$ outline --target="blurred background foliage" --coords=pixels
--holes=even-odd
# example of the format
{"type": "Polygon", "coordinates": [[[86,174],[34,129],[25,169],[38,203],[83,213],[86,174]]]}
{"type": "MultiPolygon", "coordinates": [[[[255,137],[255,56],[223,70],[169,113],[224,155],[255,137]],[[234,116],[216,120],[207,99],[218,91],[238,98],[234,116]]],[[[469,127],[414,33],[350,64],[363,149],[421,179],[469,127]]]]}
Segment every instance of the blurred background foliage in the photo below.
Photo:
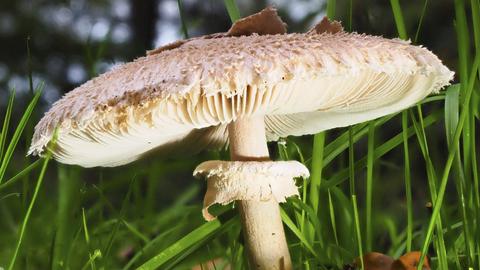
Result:
{"type": "MultiPolygon", "coordinates": [[[[95,263],[108,269],[133,268],[160,252],[194,229],[204,224],[200,212],[205,183],[192,178],[192,171],[201,161],[217,158],[228,158],[226,151],[202,153],[192,157],[161,159],[150,157],[119,168],[101,168],[85,169],[51,162],[39,194],[16,267],[20,269],[65,269],[96,268],[95,263]]],[[[145,51],[185,37],[182,27],[183,18],[190,37],[229,30],[231,22],[223,2],[218,0],[182,0],[182,16],[176,0],[1,0],[0,5],[0,115],[4,116],[10,91],[16,92],[11,123],[17,123],[34,94],[30,87],[29,73],[34,87],[44,81],[44,90],[19,143],[6,173],[6,180],[16,175],[37,159],[25,156],[35,124],[49,107],[65,93],[91,78],[113,68],[117,65],[145,55],[145,51]]],[[[374,175],[374,250],[398,256],[404,251],[403,239],[406,222],[406,208],[403,166],[403,149],[400,145],[375,162],[374,175]]],[[[412,39],[418,35],[416,42],[432,50],[451,70],[457,70],[458,57],[452,0],[434,0],[424,9],[425,1],[401,1],[407,32],[412,39]],[[423,22],[418,26],[423,13],[423,22]]],[[[0,266],[6,267],[13,253],[19,229],[34,190],[40,166],[36,166],[12,185],[0,189],[0,266]]],[[[393,38],[398,36],[390,2],[382,0],[353,1],[351,20],[348,11],[348,1],[337,1],[335,19],[342,20],[347,30],[393,38]]],[[[277,7],[290,32],[304,32],[326,15],[325,0],[278,0],[244,1],[237,0],[241,15],[246,16],[271,5],[277,7]]],[[[234,222],[212,241],[204,238],[189,251],[168,261],[173,269],[182,269],[226,254],[241,267],[241,240],[238,222],[234,222]]],[[[419,146],[412,140],[410,151],[415,224],[416,228],[425,228],[431,210],[425,165],[419,146]]],[[[296,138],[288,138],[279,145],[273,143],[269,145],[273,158],[305,159],[308,164],[312,153],[312,135],[296,138]]],[[[440,168],[444,163],[448,152],[443,121],[435,121],[427,130],[432,162],[440,168]]],[[[375,132],[375,143],[379,145],[402,131],[400,117],[395,117],[375,132]]],[[[344,248],[350,246],[353,250],[337,250],[343,260],[326,264],[341,265],[353,259],[357,253],[351,231],[341,233],[344,248]]],[[[454,218],[447,224],[452,225],[460,219],[457,198],[447,194],[456,193],[452,183],[448,187],[444,211],[454,218]]],[[[327,179],[348,165],[348,151],[344,151],[324,169],[323,176],[327,179]]],[[[365,216],[365,170],[356,170],[360,213],[365,216]]],[[[338,217],[342,229],[353,227],[350,209],[344,213],[339,202],[338,217]]],[[[334,201],[348,200],[348,183],[343,181],[333,193],[334,201]]],[[[355,157],[364,157],[367,152],[367,138],[363,137],[355,145],[355,157]]],[[[443,102],[435,102],[424,107],[425,115],[444,107],[443,102]]],[[[331,142],[348,129],[337,129],[327,133],[326,142],[331,142]]],[[[414,247],[420,250],[422,238],[416,238],[414,247]]],[[[457,235],[446,233],[459,246],[457,235]]],[[[227,217],[232,215],[228,206],[217,211],[228,211],[227,217]]],[[[11,125],[9,134],[13,134],[15,125],[11,125]]],[[[293,234],[287,230],[290,240],[293,234]]]]}

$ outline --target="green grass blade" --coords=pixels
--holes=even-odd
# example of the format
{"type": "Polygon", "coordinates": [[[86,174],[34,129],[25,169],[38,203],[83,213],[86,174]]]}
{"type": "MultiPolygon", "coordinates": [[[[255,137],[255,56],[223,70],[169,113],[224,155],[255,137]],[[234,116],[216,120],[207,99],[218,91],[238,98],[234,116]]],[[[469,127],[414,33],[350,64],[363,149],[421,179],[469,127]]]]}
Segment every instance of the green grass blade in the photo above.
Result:
{"type": "MultiPolygon", "coordinates": [[[[414,117],[412,116],[415,130],[427,167],[428,182],[430,189],[432,200],[433,202],[436,198],[436,179],[435,170],[429,154],[427,141],[425,133],[425,127],[420,103],[417,107],[420,125],[416,122],[414,117]]],[[[392,0],[390,1],[397,28],[400,38],[406,40],[408,37],[401,8],[398,0],[392,0]]],[[[441,217],[439,215],[437,222],[437,232],[439,232],[436,242],[437,251],[439,255],[439,259],[441,268],[446,268],[447,266],[446,250],[443,237],[441,217]]],[[[419,25],[417,29],[417,33],[419,32],[420,26],[423,19],[424,10],[421,16],[419,25]]]]}
{"type": "MultiPolygon", "coordinates": [[[[474,248],[473,237],[471,237],[471,230],[465,202],[466,192],[467,192],[464,174],[467,171],[462,171],[462,168],[459,151],[457,148],[454,160],[454,177],[456,184],[457,191],[460,202],[460,205],[462,216],[463,233],[465,241],[465,249],[469,255],[468,259],[470,261],[469,265],[472,265],[472,261],[474,260],[474,248]]],[[[458,142],[456,145],[452,140],[455,132],[455,128],[458,124],[459,112],[459,99],[460,87],[451,87],[447,90],[445,102],[445,127],[448,147],[449,149],[453,147],[459,148],[458,142]]]]}
{"type": "Polygon", "coordinates": [[[460,91],[460,86],[456,84],[455,86],[449,87],[446,92],[445,107],[445,124],[446,134],[448,145],[451,145],[455,131],[455,127],[457,126],[458,122],[459,97],[460,91]]]}
{"type": "Polygon", "coordinates": [[[208,222],[202,225],[179,240],[156,256],[152,258],[139,267],[138,270],[151,270],[156,269],[165,264],[169,260],[183,252],[188,249],[196,243],[208,237],[218,231],[222,226],[226,226],[231,223],[238,222],[238,219],[234,217],[230,219],[223,223],[218,219],[208,222]]]}
{"type": "Polygon", "coordinates": [[[327,0],[327,17],[332,20],[335,19],[336,9],[336,0],[327,0]]]}
{"type": "MultiPolygon", "coordinates": [[[[475,227],[474,237],[476,244],[476,268],[480,268],[480,199],[479,172],[477,156],[476,131],[476,117],[480,120],[480,91],[477,86],[476,96],[475,101],[472,96],[472,102],[470,106],[471,110],[471,135],[470,139],[471,155],[471,163],[473,187],[473,202],[470,207],[474,216],[473,223],[475,227]]],[[[473,36],[475,47],[475,54],[480,56],[480,0],[470,0],[471,9],[471,13],[473,29],[473,36]]],[[[477,85],[480,78],[480,71],[477,80],[477,85]]]]}
{"type": "MultiPolygon", "coordinates": [[[[348,141],[349,132],[347,131],[341,135],[327,145],[325,146],[323,164],[325,168],[328,165],[338,156],[345,150],[349,147],[349,139],[348,141]]],[[[368,134],[368,123],[361,123],[363,124],[358,124],[353,127],[354,134],[353,141],[356,142],[364,136],[368,134]]],[[[386,116],[382,117],[374,121],[376,129],[380,127],[396,116],[398,115],[396,114],[386,116]]],[[[420,104],[430,103],[436,101],[442,101],[446,98],[441,95],[429,97],[420,102],[420,104]]]]}
{"type": "Polygon", "coordinates": [[[89,260],[87,262],[82,269],[86,269],[90,264],[91,269],[94,270],[96,269],[95,263],[95,259],[97,258],[101,258],[101,251],[99,250],[95,250],[93,255],[90,251],[90,237],[86,219],[85,211],[83,207],[82,210],[82,223],[84,234],[85,241],[87,245],[88,249],[89,260]]]}
{"type": "MultiPolygon", "coordinates": [[[[337,157],[344,151],[349,147],[349,132],[348,130],[339,136],[334,140],[325,146],[323,164],[325,168],[328,165],[337,157]]],[[[367,128],[368,124],[358,124],[353,127],[354,133],[353,142],[357,142],[359,140],[369,132],[367,128]]],[[[376,124],[381,121],[382,124],[386,122],[387,117],[375,121],[376,124]]]]}
{"type": "Polygon", "coordinates": [[[354,195],[355,193],[355,171],[354,148],[353,131],[353,127],[350,126],[348,129],[349,139],[349,149],[348,153],[349,165],[349,179],[350,195],[354,195]]]}
{"type": "Polygon", "coordinates": [[[424,16],[426,12],[428,4],[428,0],[425,0],[424,5],[422,9],[421,15],[419,20],[417,28],[414,39],[414,43],[416,43],[418,40],[419,35],[422,25],[424,18],[424,16]]]}
{"type": "Polygon", "coordinates": [[[162,242],[164,240],[165,236],[171,234],[175,233],[175,230],[178,230],[178,226],[166,230],[161,233],[151,240],[140,249],[131,259],[124,267],[123,270],[125,270],[132,269],[133,265],[137,263],[141,258],[143,255],[151,251],[157,244],[162,242]]]}
{"type": "Polygon", "coordinates": [[[43,89],[44,85],[42,82],[37,88],[36,93],[26,109],[22,117],[19,122],[6,151],[0,167],[0,184],[1,184],[6,172],[7,167],[11,159],[17,144],[21,137],[23,131],[39,99],[43,89]]]}
{"type": "MultiPolygon", "coordinates": [[[[429,150],[428,143],[425,130],[425,123],[423,115],[421,105],[416,105],[419,121],[416,120],[414,114],[410,111],[413,124],[417,138],[419,144],[422,151],[422,154],[426,163],[428,185],[432,202],[436,200],[437,196],[437,176],[433,164],[429,150]]],[[[436,225],[437,237],[435,240],[435,248],[437,252],[439,264],[440,268],[444,268],[448,267],[447,262],[447,255],[446,246],[444,241],[443,228],[443,224],[441,215],[437,216],[436,225]]]]}
{"type": "Polygon", "coordinates": [[[328,194],[329,208],[330,219],[330,223],[331,223],[335,241],[335,243],[338,247],[339,243],[337,230],[335,213],[333,202],[331,194],[330,189],[327,190],[328,194]]]}
{"type": "Polygon", "coordinates": [[[359,217],[357,203],[356,195],[352,195],[351,197],[354,214],[355,226],[355,231],[358,249],[360,261],[361,263],[361,269],[364,270],[365,268],[363,257],[362,239],[361,236],[360,222],[359,217]]]}
{"type": "Polygon", "coordinates": [[[373,238],[372,231],[373,233],[372,217],[373,195],[373,189],[374,185],[373,180],[374,153],[375,144],[374,140],[375,128],[373,121],[369,122],[368,140],[367,165],[366,188],[366,251],[368,252],[373,250],[372,246],[373,244],[373,238]]]}
{"type": "Polygon", "coordinates": [[[117,233],[122,222],[123,217],[124,217],[128,202],[129,202],[133,189],[134,184],[136,179],[135,175],[130,183],[126,196],[124,197],[120,211],[118,214],[118,217],[114,226],[113,230],[112,230],[106,247],[104,248],[105,252],[104,251],[105,257],[108,257],[114,242],[116,234],[117,233]]]}
{"type": "Polygon", "coordinates": [[[143,234],[133,225],[125,220],[122,220],[123,223],[130,232],[135,236],[139,238],[142,242],[147,243],[149,242],[149,240],[147,236],[143,234]]]}
{"type": "Polygon", "coordinates": [[[67,255],[68,256],[72,241],[77,227],[78,227],[79,223],[76,218],[78,214],[79,196],[80,185],[78,177],[74,172],[74,168],[61,165],[58,166],[58,206],[56,216],[56,237],[54,245],[53,269],[64,269],[68,261],[67,255]]]}
{"type": "Polygon", "coordinates": [[[293,201],[296,208],[301,210],[307,213],[310,221],[313,226],[312,227],[314,228],[313,233],[319,234],[318,235],[320,248],[323,247],[322,239],[321,235],[322,229],[320,221],[317,215],[314,211],[312,207],[300,200],[295,198],[290,199],[293,201]]]}
{"type": "Polygon", "coordinates": [[[391,3],[392,10],[396,24],[397,30],[400,38],[405,40],[408,39],[408,36],[405,25],[401,7],[400,8],[399,0],[390,0],[390,5],[391,3]]]}
{"type": "Polygon", "coordinates": [[[468,84],[468,63],[470,47],[470,43],[469,39],[467,17],[465,11],[465,5],[464,0],[454,0],[455,8],[455,29],[457,33],[458,53],[458,72],[460,80],[460,84],[462,89],[461,91],[464,92],[465,88],[468,84]]]}
{"type": "Polygon", "coordinates": [[[239,10],[236,4],[235,0],[224,0],[224,3],[230,18],[232,22],[233,23],[240,19],[241,17],[239,10]]]}
{"type": "MultiPolygon", "coordinates": [[[[374,161],[375,161],[399,145],[403,143],[403,135],[404,134],[400,133],[390,139],[381,145],[375,148],[374,161]]],[[[338,185],[349,178],[349,168],[347,168],[339,171],[332,176],[328,181],[324,181],[323,188],[330,188],[334,186],[338,185]]],[[[425,118],[424,125],[426,127],[431,125],[435,123],[441,119],[441,113],[439,110],[425,118]]],[[[363,157],[355,163],[355,170],[359,170],[365,167],[367,162],[367,157],[363,157]]],[[[409,127],[407,131],[408,138],[409,137],[415,134],[414,127],[409,127]]]]}
{"type": "MultiPolygon", "coordinates": [[[[422,254],[420,260],[419,265],[417,269],[421,270],[425,256],[427,251],[433,234],[433,230],[435,226],[436,222],[435,222],[439,215],[445,193],[446,187],[448,180],[451,167],[456,153],[457,147],[452,147],[449,151],[448,158],[442,176],[437,198],[434,203],[434,206],[431,218],[428,227],[426,236],[421,250],[422,254]]],[[[462,133],[464,123],[469,113],[465,105],[469,103],[472,95],[475,79],[478,69],[480,62],[480,53],[475,58],[475,59],[471,73],[466,95],[463,103],[463,107],[458,124],[456,128],[455,134],[452,141],[454,143],[458,143],[459,140],[462,133]]]]}
{"type": "Polygon", "coordinates": [[[32,59],[31,54],[30,43],[31,37],[29,36],[27,36],[26,41],[27,59],[27,68],[29,84],[29,88],[31,92],[32,95],[34,90],[33,86],[32,65],[32,59]]]}
{"type": "Polygon", "coordinates": [[[2,184],[0,186],[0,191],[13,185],[19,181],[23,179],[24,175],[25,176],[38,166],[41,162],[41,159],[38,159],[19,172],[14,176],[7,180],[2,184]]]}
{"type": "Polygon", "coordinates": [[[0,161],[2,160],[3,154],[4,149],[8,132],[9,123],[11,116],[13,108],[13,104],[16,92],[14,88],[11,92],[7,105],[7,107],[0,137],[0,161]]]}
{"type": "Polygon", "coordinates": [[[477,54],[480,50],[480,0],[472,0],[470,1],[471,9],[473,26],[474,38],[474,42],[477,54]]]}
{"type": "Polygon", "coordinates": [[[406,251],[409,252],[412,250],[413,232],[413,207],[411,179],[410,164],[409,152],[408,135],[408,115],[406,110],[402,114],[402,132],[404,151],[404,161],[405,165],[404,170],[405,180],[406,204],[407,212],[407,226],[406,251]]]}
{"type": "MultiPolygon", "coordinates": [[[[33,207],[35,203],[42,183],[45,175],[48,164],[52,156],[52,152],[48,150],[41,169],[34,191],[32,198],[30,202],[22,224],[20,231],[19,237],[16,245],[15,250],[8,267],[8,270],[12,270],[13,269],[21,247],[23,240],[33,207]]],[[[50,145],[51,147],[54,146],[56,139],[56,131],[55,134],[50,145]]]]}
{"type": "Polygon", "coordinates": [[[353,0],[349,0],[348,13],[348,31],[351,32],[352,30],[353,13],[353,0]]]}
{"type": "Polygon", "coordinates": [[[181,19],[181,25],[183,33],[185,39],[187,39],[189,38],[188,29],[186,25],[184,13],[182,0],[177,0],[178,7],[179,11],[180,21],[181,19]]]}
{"type": "Polygon", "coordinates": [[[310,171],[311,171],[310,182],[310,203],[315,213],[318,213],[319,201],[319,191],[321,184],[322,173],[323,165],[323,160],[325,140],[325,133],[323,132],[315,135],[314,138],[312,154],[312,159],[310,171]]]}
{"type": "Polygon", "coordinates": [[[282,208],[280,208],[281,212],[281,217],[283,222],[295,235],[308,250],[316,257],[318,257],[318,256],[315,251],[306,238],[288,215],[282,208]]]}
{"type": "Polygon", "coordinates": [[[83,270],[87,269],[90,264],[92,270],[93,270],[97,269],[94,266],[94,261],[98,258],[102,258],[102,256],[101,251],[97,249],[97,250],[94,251],[93,255],[89,256],[89,260],[86,262],[82,268],[82,270],[83,270]]]}

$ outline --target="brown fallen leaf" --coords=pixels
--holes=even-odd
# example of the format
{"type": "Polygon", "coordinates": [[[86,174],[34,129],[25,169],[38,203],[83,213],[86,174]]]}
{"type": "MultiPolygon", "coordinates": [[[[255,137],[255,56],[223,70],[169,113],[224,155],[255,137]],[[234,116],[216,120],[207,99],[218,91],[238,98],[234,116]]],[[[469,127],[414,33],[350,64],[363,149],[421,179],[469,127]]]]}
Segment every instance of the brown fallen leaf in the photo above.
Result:
{"type": "MultiPolygon", "coordinates": [[[[395,260],[392,266],[391,270],[416,270],[420,259],[421,253],[417,251],[413,251],[415,252],[410,252],[402,256],[397,260],[395,260]]],[[[431,270],[428,259],[426,256],[423,263],[423,270],[431,270]]]]}
{"type": "MultiPolygon", "coordinates": [[[[376,252],[372,252],[365,254],[363,257],[364,265],[364,269],[367,270],[390,270],[393,262],[395,261],[392,257],[376,252]]],[[[354,263],[355,269],[361,269],[361,263],[360,258],[356,258],[354,263]]]]}
{"type": "MultiPolygon", "coordinates": [[[[391,257],[381,253],[376,252],[372,252],[368,253],[363,256],[364,266],[364,270],[416,270],[419,262],[421,253],[417,251],[413,251],[405,254],[396,260],[391,257]]],[[[359,257],[355,259],[353,264],[346,267],[345,269],[361,269],[361,262],[359,257]]],[[[423,270],[431,270],[429,263],[428,258],[426,257],[423,264],[423,270]]]]}

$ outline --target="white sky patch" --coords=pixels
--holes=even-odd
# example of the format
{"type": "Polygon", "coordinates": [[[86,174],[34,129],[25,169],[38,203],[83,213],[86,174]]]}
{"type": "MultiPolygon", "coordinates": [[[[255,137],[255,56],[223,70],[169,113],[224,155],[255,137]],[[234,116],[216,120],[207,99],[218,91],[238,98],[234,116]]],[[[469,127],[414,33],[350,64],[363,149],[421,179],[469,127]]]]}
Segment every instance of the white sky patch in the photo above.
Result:
{"type": "Polygon", "coordinates": [[[125,42],[129,39],[131,35],[131,31],[129,26],[125,23],[120,23],[118,24],[117,24],[113,27],[111,37],[113,42],[116,43],[121,43],[125,42]]]}
{"type": "Polygon", "coordinates": [[[120,19],[127,19],[130,15],[130,4],[125,0],[115,0],[117,1],[112,1],[111,10],[111,11],[115,18],[116,17],[120,19]]]}
{"type": "Polygon", "coordinates": [[[11,76],[7,84],[8,85],[8,89],[11,90],[15,89],[15,92],[18,94],[23,95],[29,92],[29,83],[27,78],[23,76],[17,75],[19,74],[15,74],[11,76]]]}
{"type": "Polygon", "coordinates": [[[177,1],[173,0],[166,0],[161,2],[161,3],[158,7],[158,11],[161,19],[164,20],[170,20],[179,18],[179,10],[177,1]]]}
{"type": "Polygon", "coordinates": [[[83,15],[81,16],[75,20],[73,27],[73,33],[71,33],[75,35],[81,40],[87,40],[91,31],[93,25],[91,17],[87,15],[83,15]]]}
{"type": "Polygon", "coordinates": [[[43,100],[47,102],[48,104],[52,104],[60,98],[60,93],[59,89],[52,84],[51,85],[50,83],[46,85],[45,89],[42,94],[42,96],[43,100]]]}
{"type": "Polygon", "coordinates": [[[110,27],[109,22],[107,19],[101,18],[96,21],[91,30],[91,36],[92,40],[97,41],[101,41],[105,39],[107,34],[108,34],[110,27]]]}
{"type": "Polygon", "coordinates": [[[69,9],[65,7],[58,7],[54,9],[52,9],[52,16],[51,18],[57,27],[61,27],[61,28],[69,26],[72,23],[73,19],[73,14],[70,9],[69,9]]]}
{"type": "Polygon", "coordinates": [[[300,1],[280,0],[270,0],[267,2],[271,5],[279,7],[286,9],[291,18],[295,21],[299,21],[305,18],[306,15],[312,12],[317,12],[322,10],[322,14],[321,19],[324,15],[322,7],[324,7],[326,0],[304,0],[300,1]]]}
{"type": "Polygon", "coordinates": [[[82,82],[86,80],[87,76],[86,72],[83,66],[79,63],[73,63],[69,65],[67,69],[67,78],[69,82],[73,84],[77,84],[82,82]]]}

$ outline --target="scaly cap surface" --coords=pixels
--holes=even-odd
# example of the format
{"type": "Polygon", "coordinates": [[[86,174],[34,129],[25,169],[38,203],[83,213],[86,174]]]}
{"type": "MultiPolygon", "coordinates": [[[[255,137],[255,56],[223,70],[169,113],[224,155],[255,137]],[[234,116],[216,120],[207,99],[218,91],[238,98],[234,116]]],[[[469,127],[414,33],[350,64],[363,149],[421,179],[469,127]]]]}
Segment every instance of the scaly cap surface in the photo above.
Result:
{"type": "Polygon", "coordinates": [[[85,83],[67,94],[53,105],[36,127],[29,154],[41,154],[52,137],[53,129],[58,126],[58,138],[54,156],[60,162],[88,167],[97,166],[117,166],[133,161],[152,151],[167,153],[195,152],[205,148],[217,148],[227,145],[227,125],[238,118],[264,115],[268,140],[272,141],[284,136],[312,134],[325,130],[354,124],[397,112],[414,104],[431,93],[436,93],[452,79],[453,73],[432,53],[423,47],[411,45],[405,41],[361,34],[344,32],[339,24],[323,21],[307,33],[284,34],[285,28],[273,9],[269,8],[260,13],[246,18],[236,24],[227,32],[174,43],[150,52],[147,56],[122,65],[85,83]],[[274,34],[259,35],[248,30],[252,25],[259,29],[269,29],[274,34]],[[255,21],[276,27],[259,27],[255,21]]]}

